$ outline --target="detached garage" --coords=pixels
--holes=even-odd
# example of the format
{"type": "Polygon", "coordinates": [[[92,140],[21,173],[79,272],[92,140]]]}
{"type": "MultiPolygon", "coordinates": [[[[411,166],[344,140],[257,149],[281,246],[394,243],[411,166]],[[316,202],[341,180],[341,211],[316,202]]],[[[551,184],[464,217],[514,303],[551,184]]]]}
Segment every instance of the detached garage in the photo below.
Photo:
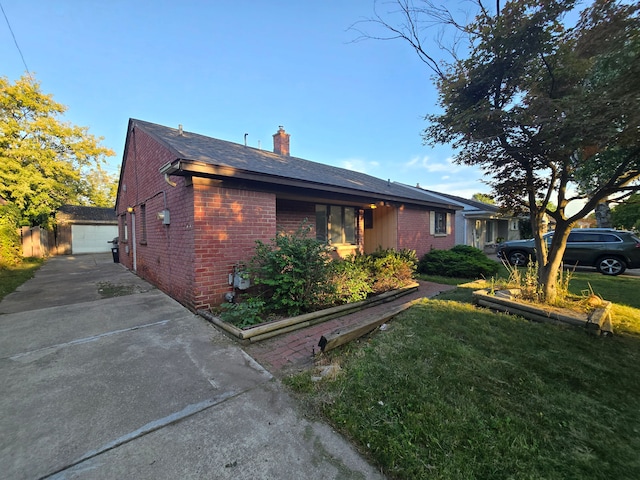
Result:
{"type": "Polygon", "coordinates": [[[118,236],[118,230],[117,219],[114,209],[110,208],[92,207],[65,205],[58,210],[56,217],[56,227],[54,231],[55,241],[55,253],[59,255],[110,252],[112,246],[109,242],[118,236]]]}

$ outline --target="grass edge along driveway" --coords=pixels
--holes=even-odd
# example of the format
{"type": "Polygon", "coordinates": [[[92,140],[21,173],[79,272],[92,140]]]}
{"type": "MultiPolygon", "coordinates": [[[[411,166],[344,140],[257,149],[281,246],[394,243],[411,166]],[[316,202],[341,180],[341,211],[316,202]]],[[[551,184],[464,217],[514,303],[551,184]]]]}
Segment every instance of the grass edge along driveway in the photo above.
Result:
{"type": "Polygon", "coordinates": [[[341,366],[338,374],[315,383],[307,371],[285,380],[307,404],[355,442],[363,452],[390,477],[401,479],[501,478],[530,479],[640,479],[640,310],[623,307],[633,317],[621,325],[614,325],[616,336],[605,338],[590,335],[580,328],[533,323],[516,316],[495,314],[463,302],[427,299],[392,320],[387,329],[329,354],[323,361],[341,366]]]}
{"type": "Polygon", "coordinates": [[[36,258],[24,258],[22,262],[14,267],[0,268],[0,302],[7,295],[12,292],[29,279],[33,277],[42,264],[44,260],[36,258]]]}

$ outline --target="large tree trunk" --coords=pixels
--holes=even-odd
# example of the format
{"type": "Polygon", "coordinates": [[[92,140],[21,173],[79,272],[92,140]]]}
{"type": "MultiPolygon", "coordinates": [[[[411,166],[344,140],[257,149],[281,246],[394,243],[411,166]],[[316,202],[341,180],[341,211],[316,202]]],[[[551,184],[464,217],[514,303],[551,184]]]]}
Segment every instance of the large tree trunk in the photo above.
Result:
{"type": "Polygon", "coordinates": [[[556,301],[558,292],[558,273],[561,266],[561,256],[559,261],[550,262],[545,265],[538,265],[538,279],[541,289],[542,296],[545,303],[552,304],[556,301]]]}
{"type": "MultiPolygon", "coordinates": [[[[542,299],[544,303],[552,304],[556,301],[558,293],[558,274],[562,265],[563,254],[566,248],[566,242],[571,229],[571,225],[564,222],[557,222],[556,227],[551,244],[546,255],[543,255],[538,261],[538,280],[542,295],[542,299]]],[[[537,245],[538,238],[536,238],[536,248],[538,252],[542,247],[546,252],[546,244],[542,244],[543,241],[540,234],[541,242],[541,246],[537,245]]]]}

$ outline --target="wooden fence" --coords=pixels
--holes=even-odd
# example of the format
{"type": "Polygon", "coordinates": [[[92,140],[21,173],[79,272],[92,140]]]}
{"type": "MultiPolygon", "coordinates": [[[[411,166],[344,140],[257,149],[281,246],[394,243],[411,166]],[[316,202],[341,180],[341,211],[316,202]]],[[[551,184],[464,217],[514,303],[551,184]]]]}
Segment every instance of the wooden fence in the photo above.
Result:
{"type": "Polygon", "coordinates": [[[48,256],[50,251],[49,244],[49,231],[38,226],[36,227],[21,227],[20,232],[22,243],[22,253],[24,257],[36,257],[40,258],[48,256]]]}

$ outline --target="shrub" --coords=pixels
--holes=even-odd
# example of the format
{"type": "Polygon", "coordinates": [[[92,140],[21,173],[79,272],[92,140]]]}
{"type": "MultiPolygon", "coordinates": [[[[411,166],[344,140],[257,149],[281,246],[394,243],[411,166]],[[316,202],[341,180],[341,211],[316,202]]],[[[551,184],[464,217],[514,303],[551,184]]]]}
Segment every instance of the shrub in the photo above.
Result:
{"type": "Polygon", "coordinates": [[[250,298],[240,303],[228,303],[221,305],[223,310],[221,317],[224,321],[232,324],[240,328],[242,328],[262,323],[263,319],[262,319],[265,308],[265,302],[256,298],[250,298]]]}
{"type": "Polygon", "coordinates": [[[480,250],[474,247],[463,245],[458,245],[449,250],[433,250],[423,256],[418,264],[418,272],[433,275],[439,275],[457,278],[475,278],[488,277],[497,273],[499,269],[498,263],[490,259],[480,250]]]}
{"type": "Polygon", "coordinates": [[[252,260],[251,271],[254,275],[256,285],[264,287],[264,297],[271,309],[293,315],[312,310],[327,303],[333,292],[333,287],[330,282],[332,267],[328,248],[324,243],[309,237],[310,227],[304,222],[293,234],[279,233],[270,243],[256,242],[256,252],[252,260]]]}
{"type": "Polygon", "coordinates": [[[224,306],[223,320],[247,326],[249,321],[259,323],[257,318],[268,312],[295,315],[332,305],[357,302],[366,299],[369,294],[382,292],[405,286],[412,281],[417,262],[415,251],[407,250],[396,251],[392,249],[380,250],[371,255],[358,254],[345,259],[331,260],[330,249],[325,243],[309,237],[310,227],[304,222],[295,233],[280,233],[268,243],[257,241],[255,253],[251,261],[250,271],[258,291],[256,298],[261,298],[260,309],[255,305],[247,305],[243,302],[232,306],[224,306]],[[243,315],[254,320],[243,320],[243,315]]]}
{"type": "Polygon", "coordinates": [[[379,293],[402,287],[410,283],[416,270],[417,260],[415,251],[411,250],[402,250],[398,251],[391,249],[381,249],[370,255],[369,254],[370,273],[373,280],[373,288],[374,292],[379,293]]]}
{"type": "Polygon", "coordinates": [[[0,268],[6,268],[15,266],[22,261],[20,236],[18,232],[20,213],[17,207],[10,205],[0,206],[0,268]]]}
{"type": "Polygon", "coordinates": [[[334,288],[334,303],[340,304],[357,302],[366,299],[369,294],[373,292],[371,281],[370,271],[365,262],[361,261],[362,255],[352,256],[344,260],[334,260],[333,264],[334,268],[331,282],[334,288]]]}

